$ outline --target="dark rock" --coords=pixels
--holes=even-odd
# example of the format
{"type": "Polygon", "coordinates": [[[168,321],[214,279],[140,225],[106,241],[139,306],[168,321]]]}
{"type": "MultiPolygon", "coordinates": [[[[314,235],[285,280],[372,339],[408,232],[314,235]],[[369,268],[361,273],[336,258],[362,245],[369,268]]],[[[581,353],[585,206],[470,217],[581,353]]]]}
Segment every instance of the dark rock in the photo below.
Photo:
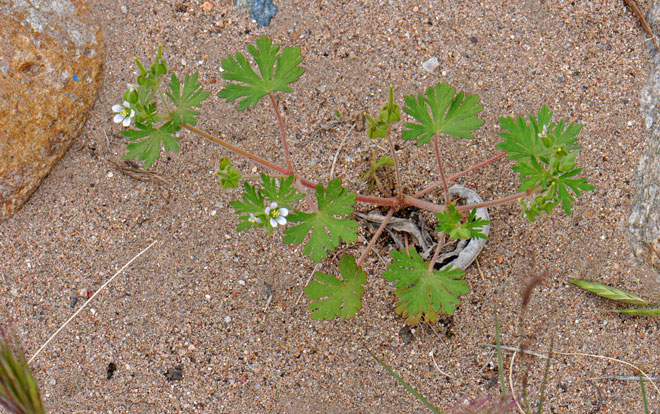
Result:
{"type": "Polygon", "coordinates": [[[179,365],[172,368],[170,368],[165,372],[165,376],[168,381],[181,381],[183,376],[182,365],[179,365]]]}
{"type": "MultiPolygon", "coordinates": [[[[639,167],[636,173],[635,181],[638,191],[632,202],[631,211],[629,218],[629,231],[634,256],[639,260],[647,262],[660,273],[660,106],[660,55],[653,42],[648,42],[649,52],[652,59],[651,68],[647,84],[642,90],[641,107],[648,133],[644,152],[640,160],[639,167]]],[[[648,13],[647,20],[655,33],[660,33],[660,2],[656,1],[651,7],[648,13]]]]}
{"type": "Polygon", "coordinates": [[[0,220],[9,217],[24,204],[53,166],[64,154],[83,127],[102,81],[102,64],[104,48],[100,27],[94,20],[85,0],[67,0],[35,1],[7,0],[0,2],[0,20],[2,24],[2,35],[0,39],[0,220]]]}

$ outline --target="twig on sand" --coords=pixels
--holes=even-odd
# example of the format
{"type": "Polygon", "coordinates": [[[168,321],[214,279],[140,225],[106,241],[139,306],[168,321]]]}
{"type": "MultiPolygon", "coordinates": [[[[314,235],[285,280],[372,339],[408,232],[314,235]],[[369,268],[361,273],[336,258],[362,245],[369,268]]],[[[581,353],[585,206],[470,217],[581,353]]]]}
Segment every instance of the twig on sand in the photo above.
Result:
{"type": "Polygon", "coordinates": [[[35,353],[28,361],[29,365],[53,339],[76,317],[98,294],[121,273],[134,261],[153,246],[153,245],[159,241],[154,241],[148,246],[135,256],[120,269],[97,290],[75,313],[53,334],[50,337],[35,353]]]}

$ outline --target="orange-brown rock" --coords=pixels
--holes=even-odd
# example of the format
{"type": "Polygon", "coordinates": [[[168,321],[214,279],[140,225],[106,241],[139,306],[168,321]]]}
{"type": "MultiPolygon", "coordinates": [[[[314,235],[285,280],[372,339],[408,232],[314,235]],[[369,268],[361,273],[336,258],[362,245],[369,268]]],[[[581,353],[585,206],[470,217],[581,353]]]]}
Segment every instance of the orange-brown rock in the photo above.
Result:
{"type": "Polygon", "coordinates": [[[25,203],[54,165],[64,154],[83,127],[102,82],[102,65],[104,46],[100,28],[87,4],[82,0],[56,0],[44,1],[9,0],[0,2],[0,20],[2,28],[0,39],[0,220],[8,218],[25,203]]]}

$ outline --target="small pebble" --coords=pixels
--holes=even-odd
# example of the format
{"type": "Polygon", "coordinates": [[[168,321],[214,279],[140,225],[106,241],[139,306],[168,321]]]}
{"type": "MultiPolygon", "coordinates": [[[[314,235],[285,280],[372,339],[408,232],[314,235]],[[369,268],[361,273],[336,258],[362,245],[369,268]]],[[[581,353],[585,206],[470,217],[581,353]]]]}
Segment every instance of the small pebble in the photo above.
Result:
{"type": "Polygon", "coordinates": [[[430,73],[434,73],[438,66],[440,65],[438,59],[435,57],[433,57],[428,60],[424,62],[423,63],[422,65],[424,70],[425,70],[430,73]]]}
{"type": "Polygon", "coordinates": [[[18,292],[17,288],[13,288],[10,290],[10,294],[15,297],[18,297],[19,296],[19,292],[18,292]]]}
{"type": "Polygon", "coordinates": [[[232,320],[230,316],[226,316],[224,319],[225,323],[229,324],[231,321],[232,320]]]}
{"type": "Polygon", "coordinates": [[[209,300],[211,299],[211,296],[208,294],[206,294],[205,297],[208,301],[209,300]]]}
{"type": "Polygon", "coordinates": [[[56,384],[56,380],[55,378],[51,378],[49,382],[50,385],[54,385],[56,384]]]}
{"type": "Polygon", "coordinates": [[[264,294],[268,297],[273,295],[273,290],[272,288],[268,283],[264,282],[263,289],[264,294]]]}
{"type": "Polygon", "coordinates": [[[205,1],[201,6],[204,11],[210,11],[214,6],[211,2],[207,1],[205,1]]]}
{"type": "Polygon", "coordinates": [[[78,301],[78,298],[74,296],[73,295],[70,299],[70,307],[74,309],[78,301]]]}
{"type": "Polygon", "coordinates": [[[243,280],[241,279],[237,281],[239,285],[244,286],[246,285],[246,282],[243,280]]]}
{"type": "Polygon", "coordinates": [[[112,171],[110,171],[107,173],[107,177],[109,178],[112,178],[114,175],[112,171]]]}
{"type": "Polygon", "coordinates": [[[121,5],[120,8],[121,12],[125,14],[128,12],[127,6],[123,5],[121,5]]]}

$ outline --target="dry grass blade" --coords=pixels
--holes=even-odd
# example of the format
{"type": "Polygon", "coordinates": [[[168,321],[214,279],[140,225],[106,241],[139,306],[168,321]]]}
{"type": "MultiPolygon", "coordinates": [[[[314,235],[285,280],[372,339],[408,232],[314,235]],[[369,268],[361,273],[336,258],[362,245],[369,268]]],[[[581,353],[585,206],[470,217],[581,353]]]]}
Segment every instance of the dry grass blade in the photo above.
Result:
{"type": "Polygon", "coordinates": [[[135,256],[120,269],[97,290],[75,313],[42,345],[28,361],[29,365],[51,341],[92,301],[101,291],[130,265],[134,261],[153,246],[158,241],[154,241],[148,246],[135,256]]]}
{"type": "Polygon", "coordinates": [[[594,293],[602,297],[613,300],[629,304],[645,306],[649,305],[649,302],[631,293],[600,283],[574,279],[569,278],[568,281],[572,284],[590,292],[594,293]]]}

